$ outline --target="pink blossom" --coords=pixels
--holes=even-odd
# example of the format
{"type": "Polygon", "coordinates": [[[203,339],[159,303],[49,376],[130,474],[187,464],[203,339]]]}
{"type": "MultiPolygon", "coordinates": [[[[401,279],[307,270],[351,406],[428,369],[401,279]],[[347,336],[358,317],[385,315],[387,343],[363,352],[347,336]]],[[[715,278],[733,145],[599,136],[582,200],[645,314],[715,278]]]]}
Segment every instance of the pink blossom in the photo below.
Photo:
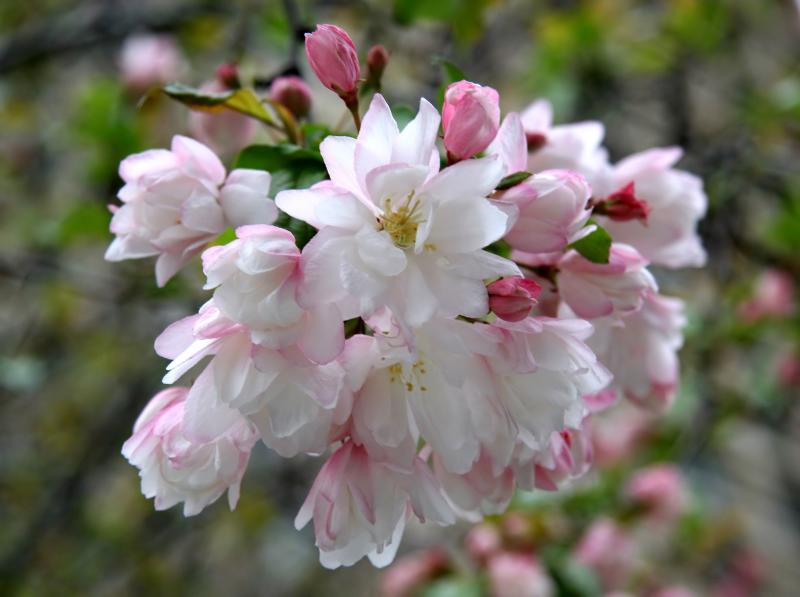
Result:
{"type": "Polygon", "coordinates": [[[528,316],[536,303],[536,299],[541,289],[537,283],[530,279],[515,277],[513,278],[502,278],[488,285],[489,299],[489,308],[496,315],[502,319],[509,321],[518,321],[528,316]]]}
{"type": "Polygon", "coordinates": [[[589,344],[614,376],[613,386],[634,402],[656,411],[662,411],[670,405],[677,390],[679,379],[679,364],[677,354],[683,342],[682,329],[686,322],[683,301],[647,291],[643,296],[642,308],[619,319],[608,317],[592,320],[596,332],[589,340],[589,344]]]}
{"type": "Polygon", "coordinates": [[[273,80],[270,86],[270,99],[283,105],[297,118],[304,118],[309,114],[312,102],[311,91],[308,85],[300,77],[294,76],[282,76],[273,80]]]}
{"type": "Polygon", "coordinates": [[[492,557],[489,561],[487,567],[489,582],[489,590],[492,597],[548,597],[553,594],[553,585],[552,581],[537,559],[532,555],[510,552],[502,552],[492,557]]]}
{"type": "Polygon", "coordinates": [[[607,153],[601,146],[604,134],[604,127],[600,122],[592,121],[553,126],[552,105],[546,100],[538,100],[526,108],[521,115],[521,121],[527,138],[529,154],[527,170],[536,173],[551,169],[564,169],[577,172],[591,180],[595,173],[603,167],[607,160],[607,153]]]}
{"type": "Polygon", "coordinates": [[[380,592],[381,597],[412,597],[419,588],[438,575],[446,571],[449,565],[447,554],[439,547],[432,547],[404,557],[395,562],[383,575],[381,579],[380,592]]]}
{"type": "Polygon", "coordinates": [[[184,516],[196,515],[206,506],[215,501],[227,490],[229,504],[232,510],[238,501],[240,484],[247,465],[251,450],[257,438],[252,426],[234,410],[223,407],[214,409],[215,424],[206,435],[192,433],[184,428],[185,413],[192,408],[187,401],[188,388],[176,387],[162,391],[151,400],[136,421],[132,437],[125,442],[122,452],[131,464],[139,468],[142,481],[142,491],[145,496],[155,498],[156,510],[167,509],[180,502],[184,503],[184,516]]]}
{"type": "Polygon", "coordinates": [[[493,524],[487,523],[481,523],[471,528],[465,538],[465,547],[467,552],[475,563],[479,565],[485,565],[489,558],[498,552],[502,546],[502,538],[497,528],[493,524]]]}
{"type": "Polygon", "coordinates": [[[495,89],[462,80],[449,85],[445,93],[442,120],[445,147],[452,161],[467,159],[486,149],[498,133],[500,121],[499,95],[495,89]]]}
{"type": "Polygon", "coordinates": [[[751,299],[741,305],[739,311],[740,316],[746,321],[753,322],[766,317],[788,317],[794,312],[794,285],[791,275],[785,272],[774,269],[768,269],[760,274],[756,282],[754,294],[751,299]]]}
{"type": "Polygon", "coordinates": [[[304,190],[289,190],[279,193],[275,201],[283,211],[320,229],[303,251],[304,284],[300,295],[309,304],[316,302],[338,302],[349,316],[368,316],[388,306],[405,327],[417,327],[436,316],[484,317],[488,311],[488,294],[483,280],[508,275],[521,275],[516,265],[482,249],[505,234],[510,216],[487,198],[502,177],[502,165],[495,156],[461,162],[439,172],[439,160],[435,145],[440,117],[428,102],[421,99],[419,114],[400,132],[385,99],[376,93],[364,118],[358,138],[330,136],[319,146],[331,179],[304,190]]]}
{"type": "Polygon", "coordinates": [[[243,169],[234,170],[226,177],[225,169],[219,159],[209,148],[187,137],[174,136],[170,150],[151,150],[130,156],[120,163],[120,175],[125,184],[117,195],[124,205],[112,208],[113,216],[110,227],[116,236],[104,256],[111,261],[157,256],[156,277],[158,285],[162,286],[195,255],[229,226],[272,222],[277,216],[275,205],[267,198],[271,175],[262,171],[243,169]]]}
{"type": "Polygon", "coordinates": [[[679,469],[673,465],[667,464],[649,466],[637,472],[628,482],[625,488],[625,495],[636,504],[645,508],[648,515],[655,520],[663,522],[672,522],[683,512],[687,504],[688,498],[682,475],[679,469]]]}
{"type": "Polygon", "coordinates": [[[360,75],[360,66],[354,42],[346,32],[337,26],[329,24],[318,25],[315,32],[305,34],[305,42],[306,54],[310,65],[323,85],[344,98],[353,97],[357,88],[360,75]]]}
{"type": "Polygon", "coordinates": [[[674,164],[680,159],[682,152],[678,147],[650,149],[628,157],[613,166],[609,166],[590,179],[594,193],[595,202],[618,195],[633,183],[637,200],[646,202],[649,210],[646,221],[640,220],[620,221],[604,216],[597,216],[616,242],[632,245],[651,263],[672,268],[701,266],[705,263],[706,255],[696,231],[697,222],[705,213],[708,201],[703,189],[702,181],[693,174],[674,168],[674,164]]]}
{"type": "Polygon", "coordinates": [[[557,491],[564,483],[583,476],[589,471],[593,460],[593,451],[591,439],[591,431],[588,417],[586,417],[579,428],[567,428],[552,435],[548,449],[539,454],[535,460],[535,487],[547,491],[557,491]]]}
{"type": "Polygon", "coordinates": [[[652,593],[652,597],[696,597],[697,593],[684,586],[676,585],[663,587],[652,593]]]}
{"type": "Polygon", "coordinates": [[[151,87],[158,86],[177,79],[185,72],[186,66],[183,56],[173,37],[166,35],[143,34],[129,37],[124,42],[119,59],[120,76],[126,86],[138,92],[142,92],[151,87]]]}
{"type": "Polygon", "coordinates": [[[608,264],[592,263],[575,251],[568,252],[559,262],[558,286],[563,301],[567,303],[574,313],[580,317],[590,319],[613,315],[619,317],[639,310],[642,306],[645,293],[657,291],[656,281],[646,268],[647,261],[632,247],[615,242],[611,247],[608,264]]]}
{"type": "Polygon", "coordinates": [[[347,385],[343,368],[336,360],[320,366],[311,361],[293,344],[279,350],[265,347],[253,342],[248,328],[225,317],[211,299],[196,315],[176,322],[167,328],[156,341],[156,350],[161,356],[172,359],[163,381],[170,384],[180,378],[207,356],[213,356],[192,388],[210,404],[223,404],[236,409],[256,425],[265,444],[283,456],[290,457],[300,453],[320,454],[326,449],[331,428],[345,422],[350,415],[352,393],[347,385]]]}
{"type": "MultiPolygon", "coordinates": [[[[189,114],[189,130],[194,137],[211,148],[221,156],[233,156],[250,144],[258,131],[259,123],[253,118],[231,110],[206,111],[192,110],[189,114]]],[[[222,93],[231,89],[218,78],[203,84],[200,88],[204,93],[222,93]]]]}
{"type": "Polygon", "coordinates": [[[584,227],[591,214],[587,206],[591,191],[585,179],[581,176],[572,172],[557,170],[552,170],[538,174],[504,192],[500,197],[501,201],[511,203],[518,209],[519,215],[510,230],[505,234],[505,240],[515,249],[514,258],[520,253],[540,254],[545,253],[555,253],[555,261],[568,245],[592,230],[584,227]]]}
{"type": "Polygon", "coordinates": [[[247,327],[253,342],[268,348],[281,349],[296,344],[305,356],[315,363],[327,363],[336,358],[344,348],[344,336],[341,316],[337,308],[330,304],[316,306],[306,311],[297,301],[298,288],[302,281],[301,257],[292,234],[284,229],[265,225],[237,227],[235,240],[223,246],[212,247],[203,253],[203,268],[208,280],[205,289],[214,289],[214,303],[221,313],[232,320],[247,327]]]}
{"type": "Polygon", "coordinates": [[[327,569],[350,565],[367,555],[374,565],[382,567],[390,563],[394,557],[404,529],[407,515],[412,512],[422,521],[427,520],[441,524],[452,524],[452,514],[441,496],[434,478],[422,460],[416,459],[413,473],[403,473],[373,462],[364,448],[347,441],[334,451],[323,466],[295,520],[295,525],[298,530],[313,520],[317,546],[320,550],[320,561],[327,569]]]}
{"type": "Polygon", "coordinates": [[[583,535],[575,549],[574,556],[580,563],[592,569],[599,578],[604,589],[608,590],[621,587],[631,572],[634,564],[635,546],[628,534],[615,522],[608,518],[601,518],[594,521],[583,535]]]}
{"type": "Polygon", "coordinates": [[[655,419],[653,414],[625,402],[592,419],[592,440],[595,466],[602,468],[614,466],[624,459],[633,457],[636,453],[637,449],[651,431],[655,419]]]}

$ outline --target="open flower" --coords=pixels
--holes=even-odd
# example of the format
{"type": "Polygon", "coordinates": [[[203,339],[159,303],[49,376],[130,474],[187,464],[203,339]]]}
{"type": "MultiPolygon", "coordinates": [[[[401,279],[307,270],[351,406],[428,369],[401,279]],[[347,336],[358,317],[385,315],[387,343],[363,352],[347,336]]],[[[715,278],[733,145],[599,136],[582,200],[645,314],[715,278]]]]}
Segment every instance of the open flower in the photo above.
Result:
{"type": "Polygon", "coordinates": [[[439,172],[439,159],[434,145],[440,116],[426,100],[421,100],[418,115],[401,133],[383,97],[375,94],[357,139],[330,136],[319,146],[331,179],[306,190],[282,191],[275,200],[281,210],[320,229],[303,251],[304,282],[302,296],[306,303],[341,301],[350,306],[342,312],[368,316],[383,306],[388,306],[407,326],[418,326],[437,315],[483,317],[488,311],[488,296],[483,279],[520,274],[515,264],[482,249],[504,235],[509,220],[506,213],[487,199],[502,177],[502,163],[494,157],[463,161],[439,172]]]}
{"type": "Polygon", "coordinates": [[[135,466],[139,467],[142,480],[142,491],[146,497],[154,497],[156,510],[167,509],[180,502],[184,503],[184,516],[196,515],[206,506],[215,501],[227,490],[229,504],[232,510],[238,501],[239,487],[257,436],[252,426],[234,410],[220,404],[208,413],[213,423],[202,429],[188,430],[184,428],[185,413],[192,407],[187,407],[188,388],[176,387],[162,391],[153,398],[136,421],[132,437],[124,443],[122,454],[135,466]]]}
{"type": "Polygon", "coordinates": [[[277,210],[268,197],[270,176],[267,172],[245,169],[234,170],[226,177],[225,169],[217,156],[205,146],[189,138],[178,135],[173,138],[170,150],[150,150],[128,157],[120,163],[119,173],[125,184],[117,195],[124,205],[111,207],[113,215],[110,227],[116,237],[107,250],[105,258],[111,261],[157,256],[156,277],[158,285],[162,286],[195,255],[229,226],[271,223],[277,216],[277,210]]]}

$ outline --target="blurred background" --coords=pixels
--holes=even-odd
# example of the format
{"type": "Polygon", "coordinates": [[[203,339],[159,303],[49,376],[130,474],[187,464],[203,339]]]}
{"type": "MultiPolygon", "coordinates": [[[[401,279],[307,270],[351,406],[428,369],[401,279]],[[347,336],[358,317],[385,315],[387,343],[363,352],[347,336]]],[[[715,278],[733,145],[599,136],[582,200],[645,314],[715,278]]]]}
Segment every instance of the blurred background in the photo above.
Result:
{"type": "MultiPolygon", "coordinates": [[[[510,515],[491,520],[491,531],[520,552],[535,552],[558,595],[601,595],[606,580],[571,557],[581,537],[598,518],[613,517],[634,544],[621,586],[631,594],[655,595],[656,588],[681,585],[702,596],[800,595],[800,320],[794,295],[800,267],[800,15],[792,0],[437,0],[268,1],[264,0],[35,0],[0,4],[0,593],[11,595],[374,595],[387,580],[367,563],[332,572],[320,568],[310,528],[298,534],[291,524],[320,463],[309,458],[286,461],[264,449],[255,449],[238,508],[232,514],[221,500],[195,518],[184,518],[178,509],[158,513],[140,493],[137,472],[119,455],[137,414],[159,386],[165,362],[152,351],[153,340],[168,323],[193,312],[204,300],[199,263],[159,290],[154,285],[152,260],[107,264],[102,256],[110,240],[108,207],[120,186],[116,165],[129,153],[167,145],[173,133],[206,134],[231,164],[236,148],[177,103],[147,90],[173,78],[198,87],[213,80],[218,65],[237,61],[242,75],[265,85],[279,73],[299,72],[313,85],[302,47],[302,34],[319,22],[336,23],[349,31],[362,51],[379,42],[392,52],[383,83],[390,102],[415,105],[420,94],[436,102],[445,59],[461,68],[469,79],[498,88],[504,111],[519,110],[540,96],[553,101],[558,123],[595,118],[606,123],[606,144],[614,159],[654,146],[682,145],[686,154],[680,166],[704,177],[711,206],[700,230],[710,257],[705,270],[656,273],[664,292],[687,300],[690,321],[682,354],[683,382],[677,403],[666,417],[654,421],[631,409],[619,410],[596,428],[599,470],[570,492],[520,495],[510,515]],[[631,511],[623,496],[625,484],[642,468],[663,461],[677,464],[686,499],[670,525],[654,526],[631,511]]],[[[400,553],[430,559],[417,593],[432,596],[481,595],[486,581],[464,525],[444,530],[414,526],[407,533],[400,553]]],[[[315,86],[314,117],[334,128],[343,115],[334,94],[315,86]]]]}

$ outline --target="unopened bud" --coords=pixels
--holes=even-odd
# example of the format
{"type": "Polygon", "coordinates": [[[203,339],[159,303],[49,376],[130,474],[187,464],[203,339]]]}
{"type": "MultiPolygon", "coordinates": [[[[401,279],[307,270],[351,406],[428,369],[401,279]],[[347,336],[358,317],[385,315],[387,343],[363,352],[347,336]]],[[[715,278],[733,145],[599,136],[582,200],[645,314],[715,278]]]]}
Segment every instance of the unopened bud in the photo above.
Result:
{"type": "Polygon", "coordinates": [[[300,77],[294,76],[287,76],[274,79],[270,87],[269,95],[272,100],[281,104],[289,110],[295,117],[300,118],[307,116],[310,111],[312,101],[310,88],[300,77]]]}
{"type": "Polygon", "coordinates": [[[444,131],[444,144],[451,162],[469,158],[486,149],[496,136],[499,128],[500,120],[499,95],[495,89],[462,80],[452,84],[446,90],[442,116],[442,123],[444,131]]]}
{"type": "Polygon", "coordinates": [[[613,193],[606,199],[595,204],[594,209],[595,213],[606,216],[615,221],[624,221],[639,220],[645,223],[650,211],[650,205],[645,201],[636,197],[633,181],[619,190],[613,193]]]}
{"type": "Polygon", "coordinates": [[[367,81],[376,88],[380,89],[381,78],[389,60],[389,53],[383,45],[378,44],[371,47],[368,52],[366,61],[367,69],[367,81]]]}
{"type": "Polygon", "coordinates": [[[318,25],[315,32],[306,34],[305,39],[306,52],[310,65],[323,85],[335,92],[347,102],[352,102],[356,92],[360,75],[360,66],[354,42],[346,32],[337,26],[328,24],[318,25]]]}
{"type": "Polygon", "coordinates": [[[217,79],[228,89],[238,89],[242,86],[239,77],[237,65],[230,63],[219,65],[216,72],[217,79]]]}
{"type": "Polygon", "coordinates": [[[508,277],[496,281],[488,285],[490,310],[498,317],[504,320],[513,322],[522,320],[528,316],[541,290],[540,286],[533,280],[520,277],[508,277]]]}

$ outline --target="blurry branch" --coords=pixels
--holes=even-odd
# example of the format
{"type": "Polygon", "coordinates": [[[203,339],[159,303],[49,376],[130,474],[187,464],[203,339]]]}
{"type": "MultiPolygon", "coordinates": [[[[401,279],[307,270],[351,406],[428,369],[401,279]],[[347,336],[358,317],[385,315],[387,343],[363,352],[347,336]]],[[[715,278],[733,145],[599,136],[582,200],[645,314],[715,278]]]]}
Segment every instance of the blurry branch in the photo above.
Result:
{"type": "Polygon", "coordinates": [[[208,0],[200,0],[193,2],[182,2],[163,6],[125,2],[106,2],[81,6],[69,12],[32,23],[19,31],[0,39],[0,74],[9,72],[20,67],[67,52],[79,50],[109,41],[122,38],[140,29],[156,31],[170,31],[199,15],[229,12],[225,3],[208,0]]]}

